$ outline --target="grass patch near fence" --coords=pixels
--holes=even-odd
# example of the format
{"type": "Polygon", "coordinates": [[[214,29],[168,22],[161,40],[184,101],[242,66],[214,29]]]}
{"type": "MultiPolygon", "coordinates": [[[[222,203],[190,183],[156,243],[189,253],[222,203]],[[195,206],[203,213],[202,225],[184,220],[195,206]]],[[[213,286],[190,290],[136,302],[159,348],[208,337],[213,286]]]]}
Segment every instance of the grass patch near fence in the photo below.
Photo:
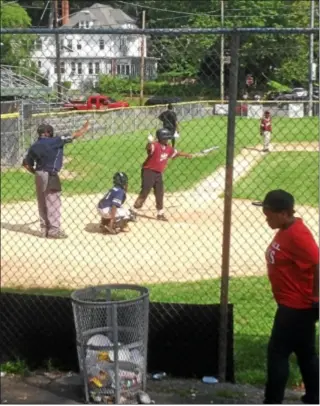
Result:
{"type": "Polygon", "coordinates": [[[249,174],[237,182],[234,188],[233,197],[255,200],[261,200],[269,190],[280,188],[292,193],[295,197],[296,203],[300,205],[311,205],[318,208],[319,200],[319,156],[317,152],[275,152],[268,155],[256,166],[251,170],[249,174]]]}
{"type": "MultiPolygon", "coordinates": [[[[236,378],[237,382],[255,385],[264,384],[266,367],[266,348],[276,306],[272,297],[270,286],[266,277],[243,277],[230,279],[230,291],[229,302],[234,305],[234,330],[235,350],[234,348],[236,378]]],[[[202,304],[219,303],[220,287],[220,281],[217,279],[194,282],[178,283],[145,284],[150,290],[150,300],[156,302],[202,304]]],[[[64,296],[69,296],[71,291],[63,288],[51,289],[18,289],[2,288],[2,292],[14,292],[34,294],[46,294],[64,296]]],[[[291,372],[288,385],[293,386],[299,384],[301,380],[296,361],[292,357],[290,366],[291,372]]]]}
{"type": "MultiPolygon", "coordinates": [[[[110,187],[113,173],[117,171],[125,171],[129,177],[129,192],[138,193],[140,186],[140,172],[141,166],[146,156],[145,148],[147,135],[150,131],[144,130],[139,132],[109,136],[106,127],[106,136],[95,140],[79,140],[65,147],[65,154],[67,161],[63,167],[77,176],[73,179],[63,179],[63,190],[65,196],[79,194],[103,193],[110,187]]],[[[191,160],[180,158],[170,161],[165,176],[166,192],[172,192],[190,189],[225,163],[225,155],[227,136],[227,117],[219,116],[211,116],[201,119],[196,119],[181,123],[181,136],[177,142],[177,148],[186,152],[196,152],[214,145],[220,146],[219,150],[208,156],[191,160]]],[[[274,118],[273,123],[274,129],[273,142],[305,142],[317,140],[317,118],[296,119],[284,118],[274,118]]],[[[1,203],[33,200],[35,197],[33,176],[20,168],[10,170],[2,173],[1,203]]],[[[258,120],[238,117],[236,124],[236,140],[235,155],[243,148],[256,145],[261,142],[258,120]]],[[[277,178],[270,173],[270,182],[275,185],[277,178]]],[[[267,160],[273,160],[272,155],[267,160]]],[[[262,183],[266,181],[264,176],[262,183]]],[[[154,132],[154,128],[149,130],[154,132]]]]}

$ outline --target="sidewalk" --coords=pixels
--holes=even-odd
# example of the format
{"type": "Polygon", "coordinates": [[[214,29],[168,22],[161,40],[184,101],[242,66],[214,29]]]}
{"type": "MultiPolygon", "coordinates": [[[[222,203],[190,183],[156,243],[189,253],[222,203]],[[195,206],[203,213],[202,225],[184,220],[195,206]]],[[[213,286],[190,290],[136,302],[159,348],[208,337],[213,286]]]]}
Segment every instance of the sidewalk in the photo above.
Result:
{"type": "MultiPolygon", "coordinates": [[[[148,393],[153,401],[157,404],[261,404],[263,397],[263,389],[245,385],[219,384],[207,385],[198,380],[188,380],[166,379],[162,381],[148,381],[148,393]]],[[[1,404],[83,404],[84,402],[81,383],[78,375],[71,373],[67,374],[63,373],[39,373],[27,377],[17,376],[6,376],[1,379],[1,404]]],[[[298,392],[288,391],[285,402],[287,404],[302,404],[299,400],[301,393],[298,392]]]]}

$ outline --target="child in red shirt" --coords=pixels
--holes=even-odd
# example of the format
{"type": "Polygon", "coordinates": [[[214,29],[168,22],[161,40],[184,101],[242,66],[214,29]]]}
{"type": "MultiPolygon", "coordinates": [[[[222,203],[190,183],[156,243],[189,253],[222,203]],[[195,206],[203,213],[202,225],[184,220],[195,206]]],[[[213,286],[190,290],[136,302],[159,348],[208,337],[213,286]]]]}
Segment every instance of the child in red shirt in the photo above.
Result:
{"type": "Polygon", "coordinates": [[[271,116],[269,111],[266,111],[263,118],[261,119],[260,124],[260,133],[263,138],[263,152],[269,152],[272,130],[272,125],[271,116]]]}
{"type": "Polygon", "coordinates": [[[302,398],[303,402],[309,404],[319,404],[319,360],[316,351],[316,322],[319,318],[319,248],[310,231],[300,218],[294,217],[294,197],[290,194],[280,189],[269,192],[262,203],[253,203],[262,207],[268,224],[272,229],[279,229],[266,252],[268,274],[274,297],[278,305],[271,336],[268,347],[268,363],[267,380],[264,404],[282,404],[289,371],[289,356],[293,351],[296,355],[306,390],[306,394],[302,398]]]}
{"type": "Polygon", "coordinates": [[[153,187],[156,200],[157,218],[158,220],[167,221],[167,219],[164,215],[163,208],[163,202],[164,192],[163,177],[162,175],[166,168],[169,159],[172,158],[181,157],[192,158],[191,154],[179,152],[167,144],[172,137],[171,131],[165,128],[157,130],[156,135],[158,141],[153,142],[152,136],[148,136],[147,152],[148,156],[144,163],[143,163],[141,176],[142,178],[142,183],[141,190],[137,199],[134,204],[134,209],[140,209],[143,205],[153,187]]]}

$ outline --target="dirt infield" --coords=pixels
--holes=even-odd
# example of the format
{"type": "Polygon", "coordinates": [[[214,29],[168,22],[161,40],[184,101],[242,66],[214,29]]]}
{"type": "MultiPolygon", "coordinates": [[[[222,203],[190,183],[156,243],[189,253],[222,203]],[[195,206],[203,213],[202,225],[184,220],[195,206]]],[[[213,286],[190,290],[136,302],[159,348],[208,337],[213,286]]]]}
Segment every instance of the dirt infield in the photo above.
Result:
{"type": "MultiPolygon", "coordinates": [[[[83,195],[63,198],[63,228],[70,238],[64,240],[50,240],[38,238],[38,214],[35,202],[21,202],[14,204],[6,204],[1,207],[1,238],[2,242],[1,269],[1,286],[46,287],[68,287],[77,288],[85,285],[107,283],[154,283],[168,281],[188,281],[215,278],[219,277],[221,270],[223,210],[223,201],[219,196],[223,190],[224,182],[224,169],[219,169],[191,191],[166,195],[165,202],[169,223],[155,221],[154,198],[150,197],[136,224],[131,222],[131,232],[111,236],[101,234],[98,226],[99,218],[95,207],[101,195],[83,195]]],[[[234,200],[232,220],[231,261],[231,276],[261,275],[265,273],[264,251],[273,234],[267,225],[261,211],[248,201],[234,200]]],[[[251,170],[263,157],[260,151],[244,150],[235,159],[235,179],[237,180],[251,170]]],[[[315,237],[319,236],[316,219],[318,214],[316,209],[308,207],[297,207],[297,212],[313,230],[315,237]]],[[[128,200],[131,205],[136,196],[130,195],[128,200]]]]}

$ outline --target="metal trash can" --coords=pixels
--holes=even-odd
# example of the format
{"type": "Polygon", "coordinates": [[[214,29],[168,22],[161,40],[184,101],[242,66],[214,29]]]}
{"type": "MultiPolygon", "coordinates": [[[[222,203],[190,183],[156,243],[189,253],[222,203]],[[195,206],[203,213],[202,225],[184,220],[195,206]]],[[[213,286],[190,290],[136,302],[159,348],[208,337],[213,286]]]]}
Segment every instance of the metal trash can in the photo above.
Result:
{"type": "Polygon", "coordinates": [[[87,288],[75,291],[71,295],[76,333],[77,350],[80,372],[84,382],[85,397],[86,403],[129,403],[134,403],[138,392],[146,390],[147,370],[147,355],[149,312],[149,292],[147,288],[134,285],[115,284],[87,288]]]}

